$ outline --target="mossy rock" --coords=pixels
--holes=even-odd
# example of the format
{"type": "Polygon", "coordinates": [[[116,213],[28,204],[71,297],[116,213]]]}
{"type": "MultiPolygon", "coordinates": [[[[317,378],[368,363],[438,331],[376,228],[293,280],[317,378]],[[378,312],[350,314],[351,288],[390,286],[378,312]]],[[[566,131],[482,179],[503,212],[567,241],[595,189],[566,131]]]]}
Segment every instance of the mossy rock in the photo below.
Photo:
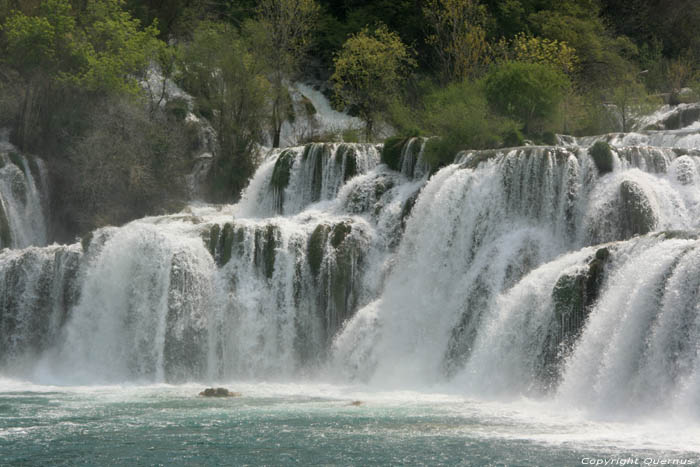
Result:
{"type": "Polygon", "coordinates": [[[344,164],[343,180],[346,181],[357,175],[357,155],[355,150],[353,147],[346,144],[341,144],[336,151],[335,156],[335,161],[337,165],[344,164]]]}
{"type": "Polygon", "coordinates": [[[288,185],[290,180],[290,172],[295,160],[295,155],[293,151],[288,150],[281,153],[275,164],[270,182],[270,185],[281,191],[285,189],[288,185]]]}
{"type": "Polygon", "coordinates": [[[256,229],[255,234],[255,244],[254,261],[257,266],[262,269],[263,274],[266,278],[271,279],[274,273],[277,243],[277,227],[274,225],[268,225],[261,229],[256,229]]]}
{"type": "Polygon", "coordinates": [[[91,243],[93,239],[93,232],[89,232],[81,238],[81,243],[82,249],[84,253],[88,253],[87,252],[91,243]]]}
{"type": "Polygon", "coordinates": [[[614,165],[614,160],[611,146],[606,142],[602,141],[598,141],[589,149],[589,153],[593,160],[597,168],[600,175],[612,172],[614,165]]]}
{"type": "Polygon", "coordinates": [[[204,240],[206,246],[212,257],[212,258],[216,259],[216,253],[220,235],[221,231],[221,227],[217,224],[213,224],[207,233],[205,232],[204,240]]]}
{"type": "Polygon", "coordinates": [[[312,273],[316,278],[320,271],[324,256],[327,239],[331,228],[325,224],[319,224],[314,230],[309,238],[307,249],[307,260],[312,273]]]}
{"type": "Polygon", "coordinates": [[[226,223],[223,228],[221,232],[220,239],[220,244],[221,250],[219,256],[219,266],[223,266],[228,263],[232,256],[232,252],[234,237],[234,226],[230,223],[226,223]]]}
{"type": "Polygon", "coordinates": [[[8,217],[7,216],[3,205],[0,201],[0,248],[9,248],[12,244],[12,235],[8,217]]]}
{"type": "Polygon", "coordinates": [[[473,153],[471,158],[469,160],[462,164],[463,167],[469,169],[476,169],[480,164],[489,160],[497,156],[503,152],[496,150],[481,150],[473,153]]]}
{"type": "Polygon", "coordinates": [[[626,238],[636,235],[643,235],[653,231],[657,223],[657,218],[651,207],[650,203],[646,195],[640,186],[635,181],[625,180],[620,185],[621,210],[622,224],[622,234],[626,238]]]}
{"type": "Polygon", "coordinates": [[[394,137],[387,138],[384,143],[381,154],[381,162],[385,163],[389,168],[396,171],[400,171],[401,156],[403,148],[410,139],[402,136],[392,136],[394,137]]]}
{"type": "Polygon", "coordinates": [[[588,315],[599,296],[601,288],[605,278],[605,268],[611,255],[607,247],[597,250],[587,269],[583,269],[573,273],[564,274],[559,277],[552,291],[552,299],[556,321],[555,325],[549,330],[541,357],[542,366],[538,369],[540,379],[550,385],[554,385],[559,375],[561,361],[574,346],[574,342],[579,336],[586,322],[588,315]]]}
{"type": "Polygon", "coordinates": [[[335,225],[332,230],[331,235],[331,244],[334,248],[338,248],[344,241],[347,236],[351,233],[352,229],[352,225],[348,222],[342,222],[335,225]]]}
{"type": "Polygon", "coordinates": [[[307,160],[313,147],[314,143],[310,143],[312,144],[307,144],[304,148],[302,155],[302,159],[305,160],[307,160]]]}
{"type": "Polygon", "coordinates": [[[575,316],[579,316],[583,314],[586,298],[586,285],[587,279],[586,274],[566,274],[561,276],[557,281],[552,292],[552,297],[554,305],[554,312],[560,321],[566,321],[575,316]]]}
{"type": "Polygon", "coordinates": [[[375,200],[379,200],[386,192],[392,189],[395,185],[395,181],[390,178],[382,178],[376,180],[374,187],[374,196],[375,200]]]}
{"type": "Polygon", "coordinates": [[[8,154],[9,160],[17,167],[23,172],[24,170],[24,165],[22,156],[17,152],[15,151],[10,151],[8,154]]]}

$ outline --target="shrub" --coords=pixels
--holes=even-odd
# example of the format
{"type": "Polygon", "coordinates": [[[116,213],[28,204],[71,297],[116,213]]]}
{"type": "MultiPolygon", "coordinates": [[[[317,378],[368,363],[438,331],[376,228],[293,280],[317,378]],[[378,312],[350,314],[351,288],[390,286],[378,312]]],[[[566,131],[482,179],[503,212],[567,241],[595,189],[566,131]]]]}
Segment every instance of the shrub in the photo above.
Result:
{"type": "Polygon", "coordinates": [[[490,105],[500,114],[517,120],[524,125],[526,135],[546,129],[555,120],[558,107],[564,97],[565,91],[570,85],[568,78],[561,72],[549,65],[534,63],[512,62],[505,62],[493,68],[486,77],[485,86],[486,96],[490,105]]]}
{"type": "Polygon", "coordinates": [[[513,122],[495,116],[490,112],[481,84],[465,81],[461,83],[454,83],[445,88],[436,90],[428,95],[425,100],[424,125],[426,132],[440,137],[431,140],[427,143],[424,154],[425,160],[434,168],[451,163],[459,150],[466,149],[477,149],[497,147],[502,139],[501,134],[508,131],[515,126],[513,122]]]}

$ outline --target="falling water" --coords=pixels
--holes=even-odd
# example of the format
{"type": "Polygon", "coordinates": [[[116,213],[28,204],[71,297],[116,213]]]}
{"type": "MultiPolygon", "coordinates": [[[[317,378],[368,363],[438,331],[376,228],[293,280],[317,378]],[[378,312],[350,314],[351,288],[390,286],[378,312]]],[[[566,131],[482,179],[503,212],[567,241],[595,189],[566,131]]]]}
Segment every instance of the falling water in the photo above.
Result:
{"type": "MultiPolygon", "coordinates": [[[[191,207],[184,213],[142,219],[118,228],[103,228],[75,245],[4,251],[0,256],[1,349],[3,373],[24,376],[40,382],[76,383],[185,381],[335,379],[404,388],[439,383],[478,397],[531,395],[610,412],[649,407],[700,414],[699,304],[700,156],[697,131],[685,129],[579,139],[560,137],[560,145],[463,152],[448,166],[432,171],[423,158],[424,138],[406,140],[395,171],[380,161],[382,148],[367,144],[315,144],[271,151],[255,173],[238,206],[191,207]],[[602,140],[611,142],[611,171],[600,170],[588,146],[602,140]]],[[[23,169],[7,163],[4,169],[32,181],[26,158],[23,169]]]]}

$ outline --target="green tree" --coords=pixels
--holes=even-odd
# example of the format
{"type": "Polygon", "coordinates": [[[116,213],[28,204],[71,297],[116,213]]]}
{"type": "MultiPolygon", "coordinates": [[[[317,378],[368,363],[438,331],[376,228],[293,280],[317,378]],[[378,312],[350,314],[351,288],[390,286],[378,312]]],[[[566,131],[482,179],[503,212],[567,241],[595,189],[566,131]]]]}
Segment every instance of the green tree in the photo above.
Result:
{"type": "Polygon", "coordinates": [[[268,74],[271,85],[271,95],[272,103],[270,116],[272,143],[274,147],[279,147],[281,127],[288,118],[291,101],[286,81],[297,72],[310,47],[314,29],[320,12],[320,6],[313,0],[260,0],[257,9],[257,22],[245,24],[248,34],[253,40],[256,52],[265,59],[268,69],[268,74]]]}
{"type": "Polygon", "coordinates": [[[579,61],[575,50],[567,45],[565,42],[532,36],[528,36],[523,33],[519,33],[512,40],[507,40],[503,38],[493,47],[495,58],[499,61],[514,61],[550,65],[558,69],[568,75],[572,75],[578,68],[579,61]]]}
{"type": "Polygon", "coordinates": [[[264,74],[265,66],[256,56],[250,53],[244,41],[232,27],[222,23],[202,22],[195,31],[192,41],[183,45],[182,79],[186,88],[196,96],[200,112],[212,119],[218,135],[219,150],[211,172],[212,182],[212,198],[217,201],[234,200],[255,168],[255,148],[264,141],[264,121],[268,115],[266,107],[270,86],[264,74]]]}
{"type": "Polygon", "coordinates": [[[441,66],[443,81],[448,82],[452,80],[460,81],[471,76],[475,71],[487,58],[488,46],[486,40],[486,34],[487,8],[477,0],[427,0],[423,12],[432,32],[426,38],[428,43],[433,46],[441,66]]]}
{"type": "Polygon", "coordinates": [[[527,134],[545,130],[548,124],[554,121],[558,107],[570,85],[569,81],[563,73],[549,65],[519,62],[505,62],[493,68],[486,77],[485,86],[486,95],[489,103],[502,115],[514,118],[522,123],[527,134]]]}
{"type": "Polygon", "coordinates": [[[366,29],[348,39],[334,60],[335,70],[331,78],[334,86],[335,94],[340,103],[352,106],[357,110],[359,116],[365,123],[365,136],[368,141],[374,136],[375,127],[380,115],[388,109],[392,101],[397,95],[407,73],[416,64],[410,52],[396,33],[389,31],[386,26],[381,26],[373,31],[366,29]]]}
{"type": "Polygon", "coordinates": [[[635,118],[652,111],[655,106],[659,104],[653,97],[649,96],[644,85],[637,80],[638,75],[628,74],[618,81],[614,87],[609,90],[610,101],[614,106],[620,122],[622,132],[630,131],[635,118]]]}
{"type": "Polygon", "coordinates": [[[433,167],[451,163],[459,151],[465,149],[479,149],[496,147],[501,143],[503,134],[516,130],[515,122],[493,115],[486,100],[482,84],[466,80],[460,83],[453,83],[444,88],[440,88],[427,95],[425,101],[425,109],[422,113],[422,127],[427,134],[439,136],[428,141],[425,151],[426,161],[433,167]]]}
{"type": "Polygon", "coordinates": [[[155,27],[141,28],[139,22],[123,9],[123,0],[96,0],[87,3],[83,10],[77,11],[68,0],[46,0],[30,15],[17,10],[12,11],[2,26],[4,45],[5,64],[18,72],[24,83],[24,96],[20,114],[15,127],[15,141],[24,149],[47,129],[51,113],[47,111],[52,92],[68,88],[83,93],[138,93],[139,87],[136,78],[142,74],[151,58],[165,45],[156,38],[158,32],[155,27]]]}

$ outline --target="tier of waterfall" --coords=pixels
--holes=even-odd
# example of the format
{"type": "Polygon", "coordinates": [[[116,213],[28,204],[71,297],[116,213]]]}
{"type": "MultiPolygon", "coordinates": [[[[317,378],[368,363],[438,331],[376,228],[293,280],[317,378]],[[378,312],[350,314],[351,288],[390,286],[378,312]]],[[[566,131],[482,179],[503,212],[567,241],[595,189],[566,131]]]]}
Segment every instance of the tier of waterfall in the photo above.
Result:
{"type": "Polygon", "coordinates": [[[253,177],[239,205],[191,208],[179,214],[141,219],[118,228],[102,228],[75,245],[3,251],[0,255],[0,367],[4,373],[49,383],[160,382],[319,378],[403,387],[440,383],[479,396],[534,394],[611,411],[642,407],[700,413],[700,236],[700,134],[694,127],[577,139],[560,136],[560,145],[460,152],[452,164],[432,172],[422,158],[425,139],[407,139],[394,171],[381,161],[382,148],[369,144],[314,144],[270,152],[253,177]],[[600,161],[591,144],[606,140],[607,164],[600,161]]]}

